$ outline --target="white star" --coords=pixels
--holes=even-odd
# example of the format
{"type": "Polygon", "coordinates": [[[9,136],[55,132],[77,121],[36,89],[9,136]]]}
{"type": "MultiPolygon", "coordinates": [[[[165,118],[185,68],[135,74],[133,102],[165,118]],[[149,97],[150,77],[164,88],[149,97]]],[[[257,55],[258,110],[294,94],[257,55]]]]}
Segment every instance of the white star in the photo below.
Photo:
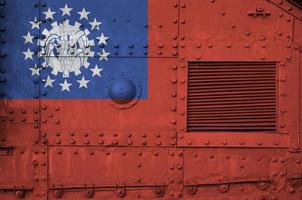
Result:
{"type": "Polygon", "coordinates": [[[70,12],[72,9],[73,8],[69,8],[66,3],[64,8],[60,8],[60,9],[63,13],[62,12],[62,16],[66,15],[70,16],[70,12]]]}
{"type": "Polygon", "coordinates": [[[93,72],[92,77],[97,76],[101,77],[100,72],[104,70],[100,68],[98,68],[97,64],[95,67],[96,68],[91,69],[89,69],[93,72]]]}
{"type": "Polygon", "coordinates": [[[25,44],[28,43],[33,43],[33,41],[32,41],[34,37],[30,35],[29,31],[28,34],[25,36],[22,37],[25,39],[25,44]]]}
{"type": "Polygon", "coordinates": [[[84,76],[83,75],[81,80],[77,80],[77,81],[80,85],[79,84],[79,88],[83,87],[88,88],[87,85],[90,81],[89,80],[85,80],[84,76]]]}
{"type": "Polygon", "coordinates": [[[64,83],[61,83],[60,86],[62,87],[61,91],[62,91],[66,90],[70,92],[70,91],[69,87],[73,84],[67,82],[65,78],[64,83]]]}
{"type": "Polygon", "coordinates": [[[77,13],[80,15],[80,20],[84,18],[88,20],[88,16],[90,13],[91,12],[87,12],[85,9],[84,7],[83,10],[80,12],[77,13]]]}
{"type": "Polygon", "coordinates": [[[102,33],[100,37],[96,37],[99,41],[100,42],[97,44],[100,44],[98,45],[103,44],[107,45],[106,41],[110,38],[109,37],[105,37],[103,33],[102,33]]]}
{"type": "Polygon", "coordinates": [[[102,49],[102,53],[98,53],[99,57],[100,55],[100,60],[104,60],[103,59],[107,61],[108,61],[108,55],[110,55],[110,53],[104,51],[106,50],[102,49]]]}
{"type": "Polygon", "coordinates": [[[52,87],[53,87],[53,83],[55,80],[50,78],[50,76],[48,76],[45,82],[44,88],[49,87],[47,86],[52,87]]]}
{"type": "Polygon", "coordinates": [[[32,29],[36,28],[39,29],[39,25],[42,23],[38,21],[36,17],[35,17],[33,21],[30,21],[30,23],[32,26],[31,30],[32,29]]]}
{"type": "Polygon", "coordinates": [[[100,30],[99,27],[102,23],[103,22],[98,22],[96,19],[95,17],[93,22],[89,22],[89,23],[92,27],[91,30],[95,29],[100,30]]]}
{"type": "Polygon", "coordinates": [[[33,60],[33,57],[32,57],[34,53],[35,52],[30,51],[29,47],[26,52],[23,52],[23,53],[25,56],[24,60],[25,58],[25,60],[29,59],[33,60]]]}
{"type": "Polygon", "coordinates": [[[32,74],[31,73],[32,77],[34,75],[38,75],[39,76],[40,67],[39,69],[35,63],[35,66],[32,68],[28,68],[31,70],[32,74]]]}
{"type": "Polygon", "coordinates": [[[45,19],[48,19],[49,18],[53,20],[54,19],[53,16],[56,12],[52,12],[50,8],[49,7],[47,12],[43,12],[46,16],[45,15],[45,19]]]}

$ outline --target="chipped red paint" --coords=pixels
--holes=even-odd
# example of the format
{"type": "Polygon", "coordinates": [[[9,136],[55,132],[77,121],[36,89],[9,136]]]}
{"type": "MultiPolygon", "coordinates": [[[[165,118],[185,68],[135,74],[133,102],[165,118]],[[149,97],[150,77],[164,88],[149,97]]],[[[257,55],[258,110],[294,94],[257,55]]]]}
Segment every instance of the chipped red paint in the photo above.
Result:
{"type": "Polygon", "coordinates": [[[148,98],[137,103],[126,109],[117,109],[105,100],[2,100],[0,106],[0,199],[89,199],[170,199],[239,200],[243,199],[282,200],[298,200],[302,198],[302,156],[300,151],[302,139],[300,131],[302,127],[300,112],[302,108],[301,100],[302,84],[301,80],[302,46],[302,10],[285,0],[261,0],[257,1],[239,0],[149,0],[149,56],[148,60],[149,84],[148,98]],[[276,129],[274,133],[217,131],[187,132],[187,122],[188,68],[189,62],[201,62],[205,63],[220,62],[239,62],[276,63],[276,129]]]}

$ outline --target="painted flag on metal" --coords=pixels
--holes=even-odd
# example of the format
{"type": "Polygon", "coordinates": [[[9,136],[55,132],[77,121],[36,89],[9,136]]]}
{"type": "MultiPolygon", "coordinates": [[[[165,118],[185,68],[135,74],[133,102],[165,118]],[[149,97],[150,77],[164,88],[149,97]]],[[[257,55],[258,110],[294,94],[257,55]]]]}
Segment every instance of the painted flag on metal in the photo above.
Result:
{"type": "Polygon", "coordinates": [[[5,37],[1,39],[4,45],[0,55],[6,58],[1,63],[1,81],[5,82],[1,87],[1,98],[16,99],[48,98],[53,99],[72,99],[76,98],[83,99],[105,99],[113,96],[117,98],[147,98],[148,89],[148,64],[147,60],[148,40],[148,7],[147,0],[88,0],[70,0],[66,1],[58,0],[47,1],[47,6],[39,5],[32,0],[15,0],[6,2],[6,8],[3,12],[14,12],[15,14],[5,15],[9,18],[3,22],[5,37]]]}

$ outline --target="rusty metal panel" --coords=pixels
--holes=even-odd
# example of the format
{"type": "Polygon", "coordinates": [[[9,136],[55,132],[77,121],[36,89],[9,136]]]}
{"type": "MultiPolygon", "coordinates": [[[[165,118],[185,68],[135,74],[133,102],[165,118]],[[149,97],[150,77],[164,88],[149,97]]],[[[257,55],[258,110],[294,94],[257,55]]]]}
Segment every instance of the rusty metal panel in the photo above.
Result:
{"type": "Polygon", "coordinates": [[[49,181],[49,186],[48,190],[50,194],[50,199],[61,198],[68,199],[77,198],[82,195],[88,198],[108,198],[112,199],[119,198],[125,198],[129,199],[138,198],[160,198],[174,192],[169,181],[174,181],[175,171],[182,171],[177,169],[182,162],[182,155],[171,149],[147,148],[114,148],[86,147],[51,147],[49,150],[49,165],[48,169],[49,181]],[[175,162],[177,159],[171,159],[174,155],[178,157],[178,162],[175,168],[175,162]],[[157,176],[149,176],[153,174],[157,176]]]}
{"type": "Polygon", "coordinates": [[[285,155],[282,151],[258,150],[253,151],[253,154],[249,154],[249,149],[239,150],[205,149],[189,149],[185,151],[184,164],[184,179],[186,191],[184,196],[188,198],[196,199],[200,198],[205,199],[212,199],[213,196],[218,199],[222,199],[228,197],[237,197],[233,199],[258,198],[262,196],[266,196],[266,198],[276,198],[276,191],[282,190],[285,184],[282,180],[286,175],[286,166],[285,155]],[[278,153],[278,157],[274,156],[278,153]]]}
{"type": "MultiPolygon", "coordinates": [[[[292,0],[231,0],[93,0],[89,1],[59,0],[0,0],[0,199],[8,200],[15,199],[71,199],[157,199],[254,200],[301,199],[302,178],[301,129],[301,113],[302,9],[292,0]],[[270,112],[274,112],[274,130],[268,134],[252,131],[233,131],[223,127],[224,131],[192,131],[189,111],[192,107],[191,89],[192,63],[257,63],[258,83],[252,83],[263,88],[269,87],[270,95],[276,94],[270,112]],[[85,32],[83,51],[84,65],[79,67],[72,38],[73,28],[85,32]],[[55,50],[51,54],[47,50],[46,40],[53,32],[59,33],[65,43],[60,45],[55,43],[55,50]],[[274,73],[270,73],[270,81],[276,80],[273,89],[266,83],[259,82],[268,63],[274,65],[274,73]],[[123,85],[113,96],[110,89],[114,82],[120,80],[123,85]],[[47,65],[46,59],[60,62],[47,65]],[[64,62],[75,62],[70,65],[64,62]]],[[[235,87],[240,87],[249,81],[245,74],[237,73],[233,76],[245,76],[235,87]]],[[[198,90],[194,93],[205,101],[205,90],[198,90]]],[[[196,81],[204,87],[204,77],[198,74],[196,81]]],[[[227,97],[206,97],[211,103],[227,97]]],[[[221,90],[228,90],[224,81],[221,90]]],[[[221,73],[222,78],[228,77],[228,73],[221,73]]],[[[251,94],[251,88],[245,88],[247,93],[251,94]]],[[[220,66],[216,65],[213,71],[218,71],[220,66]]],[[[198,121],[197,126],[202,127],[202,121],[198,121]]],[[[247,116],[241,120],[251,119],[247,116]]],[[[237,97],[243,100],[244,96],[237,97]]]]}

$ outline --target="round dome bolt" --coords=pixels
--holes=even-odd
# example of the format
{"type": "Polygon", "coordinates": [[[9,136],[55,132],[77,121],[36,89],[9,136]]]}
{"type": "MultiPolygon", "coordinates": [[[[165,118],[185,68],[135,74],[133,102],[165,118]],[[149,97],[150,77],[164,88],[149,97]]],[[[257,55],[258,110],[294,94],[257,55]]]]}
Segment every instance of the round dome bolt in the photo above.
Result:
{"type": "Polygon", "coordinates": [[[113,136],[116,137],[118,136],[118,133],[114,133],[113,136]]]}
{"type": "Polygon", "coordinates": [[[187,141],[188,146],[189,145],[192,145],[192,141],[188,140],[190,141],[187,141]]]}
{"type": "Polygon", "coordinates": [[[185,24],[186,22],[183,18],[181,21],[181,24],[185,24]]]}
{"type": "Polygon", "coordinates": [[[159,44],[158,47],[159,48],[163,48],[165,46],[163,44],[159,44]]]}
{"type": "Polygon", "coordinates": [[[85,145],[89,144],[89,140],[86,139],[84,142],[84,144],[87,144],[85,145]]]}
{"type": "Polygon", "coordinates": [[[296,190],[292,187],[290,187],[288,191],[291,193],[294,193],[295,191],[296,190]]]}
{"type": "Polygon", "coordinates": [[[263,143],[260,141],[258,141],[257,144],[259,146],[261,146],[263,143]]]}
{"type": "Polygon", "coordinates": [[[231,44],[227,44],[226,46],[227,48],[231,48],[233,46],[231,44]]]}
{"type": "Polygon", "coordinates": [[[175,8],[179,7],[178,6],[178,4],[176,3],[172,6],[175,8]]]}
{"type": "Polygon", "coordinates": [[[109,90],[109,95],[112,101],[113,101],[118,104],[122,104],[120,105],[126,104],[130,102],[135,98],[137,91],[135,83],[131,80],[127,78],[123,77],[119,77],[121,78],[116,78],[111,84],[109,90]]]}
{"type": "Polygon", "coordinates": [[[112,144],[115,145],[119,144],[118,143],[118,141],[117,140],[113,140],[112,144]]]}
{"type": "Polygon", "coordinates": [[[208,44],[208,48],[212,48],[213,46],[213,44],[209,43],[208,44]]]}
{"type": "Polygon", "coordinates": [[[158,156],[159,154],[156,150],[153,154],[154,156],[158,156]]]}
{"type": "Polygon", "coordinates": [[[214,155],[212,154],[208,156],[210,157],[208,158],[213,159],[214,157],[214,155]]]}
{"type": "Polygon", "coordinates": [[[85,137],[88,137],[88,133],[86,131],[84,134],[85,137]]]}
{"type": "Polygon", "coordinates": [[[211,143],[209,141],[205,141],[204,143],[205,145],[209,145],[211,143]]]}
{"type": "Polygon", "coordinates": [[[137,164],[137,168],[141,168],[141,164],[139,164],[141,163],[137,164]]]}
{"type": "Polygon", "coordinates": [[[75,140],[71,139],[70,142],[70,144],[75,144],[75,140]]]}
{"type": "Polygon", "coordinates": [[[172,158],[174,156],[174,152],[170,151],[169,154],[172,158]]]}
{"type": "Polygon", "coordinates": [[[187,5],[183,4],[182,3],[181,8],[186,8],[186,6],[187,5]]]}
{"type": "Polygon", "coordinates": [[[100,145],[103,145],[104,143],[103,139],[102,141],[101,139],[99,142],[100,145]]]}
{"type": "Polygon", "coordinates": [[[172,22],[174,23],[172,24],[177,24],[178,20],[176,19],[175,18],[172,22]]]}
{"type": "Polygon", "coordinates": [[[222,143],[223,145],[227,145],[228,144],[227,141],[223,141],[222,143]]]}
{"type": "Polygon", "coordinates": [[[240,141],[239,143],[240,145],[244,145],[246,143],[244,141],[240,141]]]}

